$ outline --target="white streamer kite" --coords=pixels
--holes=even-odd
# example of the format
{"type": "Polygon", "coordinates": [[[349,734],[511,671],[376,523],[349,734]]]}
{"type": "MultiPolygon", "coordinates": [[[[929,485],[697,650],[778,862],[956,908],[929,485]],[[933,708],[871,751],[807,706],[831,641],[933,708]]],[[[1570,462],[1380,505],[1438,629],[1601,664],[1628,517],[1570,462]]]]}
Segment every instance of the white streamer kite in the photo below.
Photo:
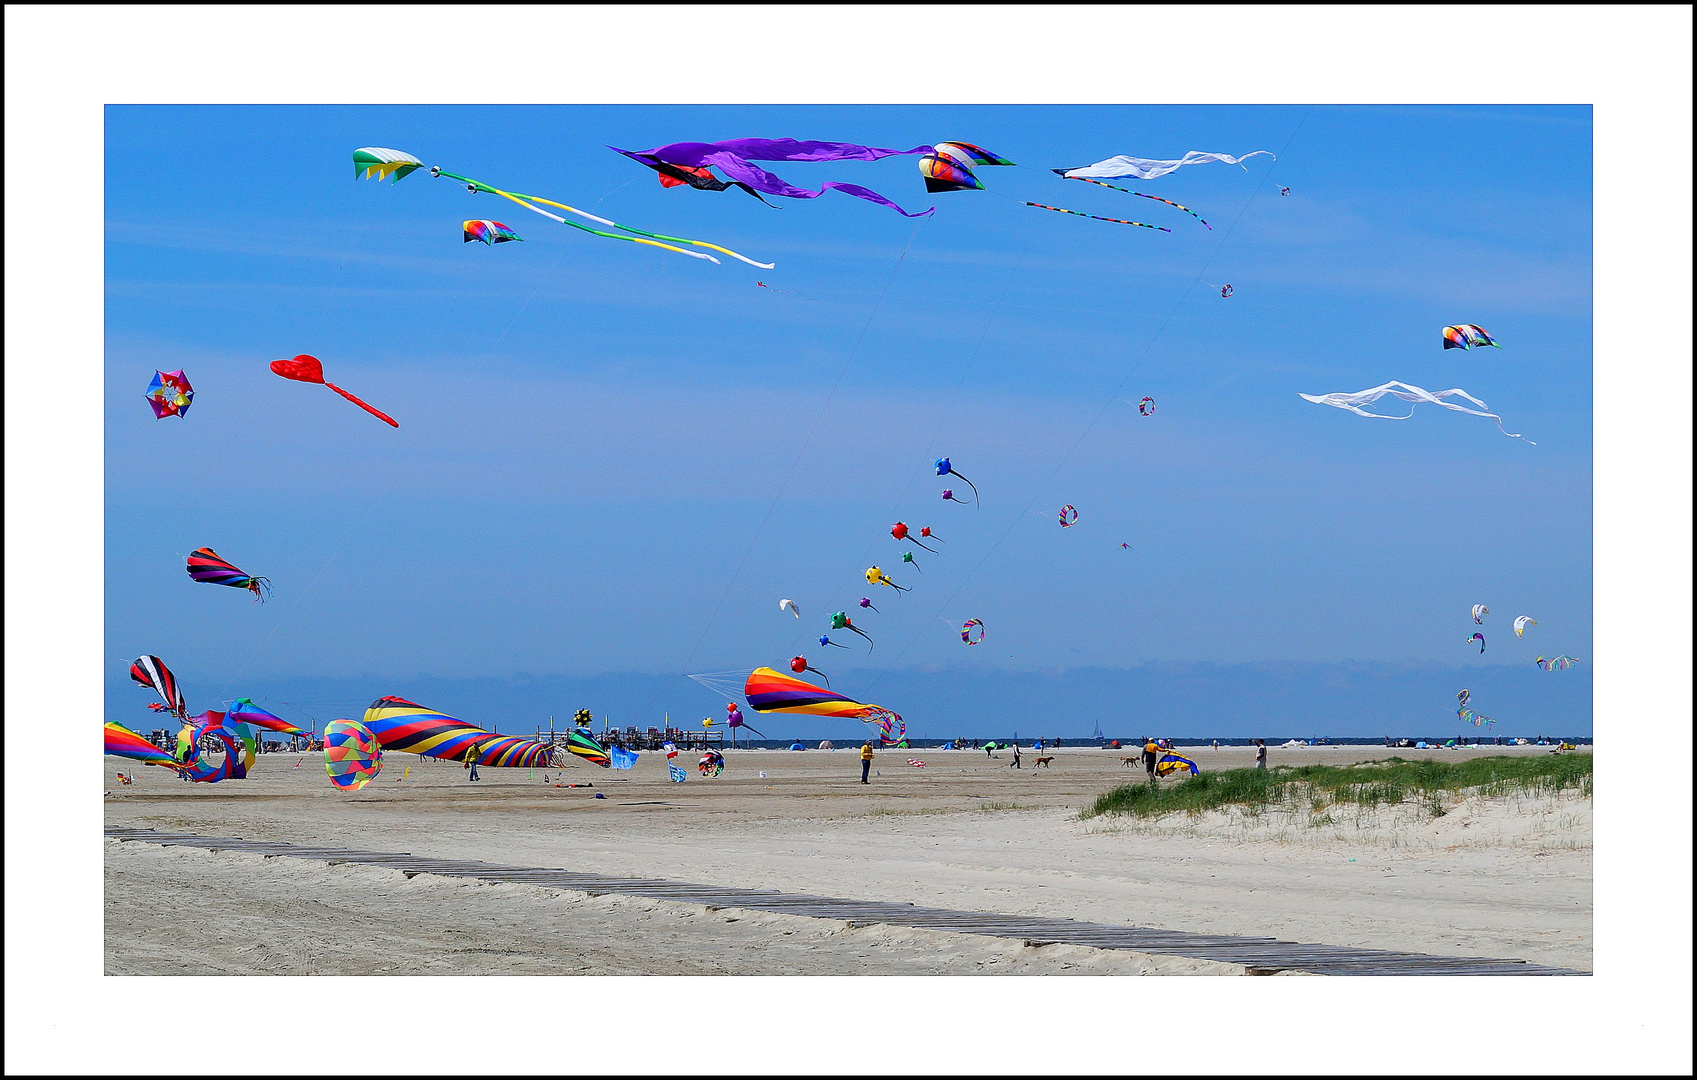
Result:
{"type": "MultiPolygon", "coordinates": [[[[1488,411],[1487,404],[1459,389],[1431,392],[1419,387],[1396,381],[1392,381],[1377,387],[1355,393],[1335,393],[1320,395],[1298,394],[1305,400],[1348,410],[1364,417],[1403,420],[1414,416],[1413,408],[1407,416],[1396,416],[1371,412],[1360,407],[1388,395],[1416,404],[1430,403],[1452,410],[1493,419],[1504,434],[1514,438],[1525,438],[1519,434],[1506,432],[1501,423],[1501,417],[1488,411]],[[1478,411],[1442,399],[1458,396],[1478,406],[1478,411]]],[[[1532,440],[1526,439],[1529,444],[1536,445],[1532,440]]]]}
{"type": "Polygon", "coordinates": [[[1147,180],[1167,175],[1184,166],[1215,161],[1239,165],[1249,157],[1264,154],[1276,158],[1271,152],[1260,150],[1238,157],[1225,154],[1190,151],[1182,159],[1174,160],[1145,159],[1126,156],[1117,156],[1087,166],[1070,169],[1058,169],[1052,170],[1065,178],[1112,178],[1129,176],[1147,180]]]}

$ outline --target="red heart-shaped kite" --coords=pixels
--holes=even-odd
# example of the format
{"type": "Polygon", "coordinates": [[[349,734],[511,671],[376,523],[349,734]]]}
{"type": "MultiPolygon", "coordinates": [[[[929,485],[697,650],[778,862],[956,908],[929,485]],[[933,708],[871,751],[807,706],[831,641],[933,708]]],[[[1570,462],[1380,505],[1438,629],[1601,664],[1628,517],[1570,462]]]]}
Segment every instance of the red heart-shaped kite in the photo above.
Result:
{"type": "Polygon", "coordinates": [[[361,408],[392,426],[398,428],[398,422],[387,415],[337,386],[325,380],[321,363],[317,358],[307,354],[299,354],[291,359],[271,361],[270,368],[276,374],[290,380],[322,384],[361,408]]]}

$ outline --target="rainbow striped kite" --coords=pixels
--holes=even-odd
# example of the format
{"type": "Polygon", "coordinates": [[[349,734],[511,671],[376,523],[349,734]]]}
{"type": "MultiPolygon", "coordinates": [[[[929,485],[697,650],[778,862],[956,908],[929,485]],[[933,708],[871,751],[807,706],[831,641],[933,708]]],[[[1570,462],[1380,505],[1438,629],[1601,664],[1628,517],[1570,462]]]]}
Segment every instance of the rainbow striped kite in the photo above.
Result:
{"type": "Polygon", "coordinates": [[[381,768],[382,748],[374,734],[358,721],[338,719],[326,723],[324,735],[324,751],[327,774],[333,785],[339,789],[352,792],[360,790],[378,775],[381,768]]]}
{"type": "Polygon", "coordinates": [[[194,581],[245,589],[253,593],[256,601],[263,601],[262,586],[268,593],[270,586],[268,579],[249,575],[220,557],[210,547],[202,547],[191,553],[186,560],[186,570],[194,581]]]}
{"type": "Polygon", "coordinates": [[[226,720],[233,723],[239,723],[291,735],[307,735],[308,732],[295,726],[255,704],[251,699],[243,698],[233,702],[226,714],[226,720]]]}
{"type": "Polygon", "coordinates": [[[160,697],[165,709],[180,718],[187,720],[186,700],[173,674],[159,657],[151,655],[145,655],[132,662],[129,676],[138,684],[154,690],[160,697]]]}
{"type": "MultiPolygon", "coordinates": [[[[378,699],[365,712],[363,722],[385,749],[446,759],[464,761],[469,750],[476,753],[475,764],[488,767],[551,767],[554,753],[549,745],[534,739],[499,735],[401,698],[389,696],[378,699]]],[[[610,764],[604,751],[600,751],[600,764],[610,764]]],[[[591,760],[595,758],[574,748],[573,753],[591,760]]],[[[582,742],[594,743],[585,736],[578,736],[582,742]]]]}
{"type": "Polygon", "coordinates": [[[126,727],[116,722],[106,722],[104,726],[104,754],[129,758],[150,764],[163,766],[175,769],[180,767],[172,755],[126,727]]]}
{"type": "Polygon", "coordinates": [[[906,736],[905,724],[899,715],[880,706],[863,703],[765,667],[755,669],[748,677],[743,691],[749,705],[758,712],[777,712],[859,719],[877,726],[885,741],[896,742],[906,736]]]}

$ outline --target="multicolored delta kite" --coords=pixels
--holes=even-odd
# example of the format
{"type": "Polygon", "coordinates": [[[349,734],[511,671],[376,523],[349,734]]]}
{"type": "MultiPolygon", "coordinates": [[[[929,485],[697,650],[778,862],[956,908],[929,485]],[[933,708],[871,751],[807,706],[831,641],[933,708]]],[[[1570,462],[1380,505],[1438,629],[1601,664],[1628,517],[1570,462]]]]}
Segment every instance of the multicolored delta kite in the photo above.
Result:
{"type": "Polygon", "coordinates": [[[485,220],[465,220],[462,226],[464,243],[480,241],[490,246],[501,243],[523,241],[509,226],[497,221],[485,220]]]}
{"type": "Polygon", "coordinates": [[[905,723],[899,715],[880,706],[863,703],[762,666],[750,673],[743,689],[749,705],[758,712],[801,714],[828,717],[859,719],[878,727],[882,741],[896,742],[906,736],[905,723]]]}
{"type": "MultiPolygon", "coordinates": [[[[477,765],[487,767],[549,767],[557,765],[552,746],[534,739],[499,735],[401,698],[390,696],[375,700],[365,713],[362,722],[374,734],[385,749],[457,761],[471,760],[477,765]]],[[[605,750],[592,738],[577,730],[565,736],[567,752],[604,767],[611,764],[605,750]]]]}
{"type": "MultiPolygon", "coordinates": [[[[676,246],[683,245],[713,250],[762,269],[773,269],[775,264],[757,262],[728,249],[704,241],[653,233],[623,225],[562,203],[532,195],[507,191],[432,165],[428,170],[433,177],[444,177],[465,184],[469,192],[494,194],[558,223],[601,237],[655,247],[719,264],[719,260],[710,255],[676,246]],[[609,232],[576,223],[542,208],[550,206],[619,231],[609,232]]],[[[420,160],[401,151],[378,147],[365,147],[353,151],[356,179],[390,177],[395,181],[424,166],[420,160]]]]}
{"type": "Polygon", "coordinates": [[[168,416],[184,416],[192,403],[194,392],[182,369],[170,372],[156,371],[145,396],[158,420],[168,416]]]}
{"type": "Polygon", "coordinates": [[[324,750],[326,770],[332,784],[340,790],[351,792],[360,790],[373,780],[381,770],[383,749],[377,737],[359,721],[337,718],[326,723],[324,733],[324,750]]]}
{"type": "Polygon", "coordinates": [[[251,576],[220,557],[210,547],[201,547],[187,556],[186,568],[189,575],[196,582],[209,583],[245,589],[252,593],[256,602],[263,602],[271,587],[268,578],[251,576]]]}
{"type": "Polygon", "coordinates": [[[1459,348],[1465,350],[1477,346],[1500,347],[1483,328],[1472,324],[1458,324],[1444,327],[1442,333],[1444,350],[1459,348]]]}
{"type": "Polygon", "coordinates": [[[608,148],[656,170],[664,187],[686,184],[697,189],[722,190],[734,185],[749,194],[812,200],[832,189],[894,210],[906,217],[932,215],[934,208],[912,213],[872,189],[841,182],[824,182],[817,191],[796,186],[752,163],[756,161],[807,162],[874,161],[888,156],[921,155],[918,167],[930,193],[983,189],[972,168],[979,165],[1008,166],[1015,164],[975,145],[958,141],[918,146],[905,150],[811,140],[743,138],[713,142],[682,142],[640,151],[608,148]],[[717,167],[730,181],[718,180],[710,170],[717,167]]]}

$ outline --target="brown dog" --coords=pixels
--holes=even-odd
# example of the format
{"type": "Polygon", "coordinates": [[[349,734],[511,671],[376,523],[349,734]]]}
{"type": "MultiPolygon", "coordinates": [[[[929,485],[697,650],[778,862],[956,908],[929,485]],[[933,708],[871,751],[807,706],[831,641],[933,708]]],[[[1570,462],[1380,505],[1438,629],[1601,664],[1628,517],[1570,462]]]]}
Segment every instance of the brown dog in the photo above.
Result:
{"type": "Polygon", "coordinates": [[[1035,759],[1034,767],[1038,766],[1049,767],[1053,759],[1053,756],[1040,756],[1035,759]]]}
{"type": "Polygon", "coordinates": [[[1131,757],[1122,757],[1122,764],[1127,767],[1134,766],[1139,763],[1140,759],[1135,756],[1131,757]]]}

